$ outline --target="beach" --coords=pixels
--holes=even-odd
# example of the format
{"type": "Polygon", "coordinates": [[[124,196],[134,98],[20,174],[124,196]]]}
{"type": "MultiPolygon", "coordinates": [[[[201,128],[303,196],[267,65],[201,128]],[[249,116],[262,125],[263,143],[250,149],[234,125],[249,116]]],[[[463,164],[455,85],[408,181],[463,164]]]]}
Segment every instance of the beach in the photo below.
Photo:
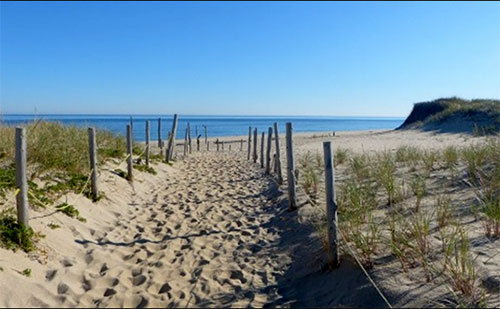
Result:
{"type": "MultiPolygon", "coordinates": [[[[71,193],[61,199],[75,205],[86,222],[82,222],[49,209],[31,210],[30,225],[45,236],[37,243],[39,250],[33,253],[0,249],[1,282],[0,305],[6,307],[211,307],[229,306],[236,307],[289,306],[338,306],[375,307],[387,306],[353,259],[344,258],[339,269],[325,271],[325,253],[318,233],[309,219],[321,206],[308,205],[306,195],[299,189],[300,210],[289,213],[285,186],[279,186],[273,176],[265,175],[259,164],[247,160],[247,148],[238,143],[217,152],[213,143],[207,153],[204,142],[199,153],[194,146],[191,155],[182,159],[182,147],[178,146],[176,152],[177,159],[172,166],[161,163],[153,164],[157,176],[137,171],[132,184],[112,172],[117,168],[126,169],[125,161],[111,160],[101,169],[99,177],[104,197],[95,203],[80,195],[71,193]],[[30,275],[23,274],[24,269],[30,269],[30,275]],[[50,224],[60,226],[52,230],[50,224]]],[[[485,142],[485,137],[476,138],[463,134],[438,134],[416,131],[362,131],[347,132],[301,133],[294,136],[296,158],[309,151],[320,151],[324,140],[331,140],[335,146],[357,153],[393,150],[404,145],[418,146],[427,149],[441,149],[449,145],[462,146],[485,142]]],[[[444,288],[431,290],[408,280],[405,274],[393,275],[398,263],[392,261],[373,268],[372,274],[394,306],[421,306],[445,293],[444,288]]],[[[495,242],[478,247],[488,261],[487,266],[492,277],[498,276],[500,256],[494,256],[495,242]]],[[[219,140],[241,140],[246,136],[224,138],[219,140]]],[[[481,227],[475,224],[472,232],[481,234],[481,227]]],[[[342,179],[342,166],[335,178],[342,179]]]]}

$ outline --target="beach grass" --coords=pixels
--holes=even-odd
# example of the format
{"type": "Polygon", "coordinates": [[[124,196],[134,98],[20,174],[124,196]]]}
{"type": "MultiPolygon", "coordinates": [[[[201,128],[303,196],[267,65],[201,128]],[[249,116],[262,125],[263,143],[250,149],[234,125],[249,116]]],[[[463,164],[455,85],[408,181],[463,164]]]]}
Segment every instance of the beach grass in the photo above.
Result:
{"type": "MultiPolygon", "coordinates": [[[[336,200],[338,211],[339,228],[343,237],[341,242],[348,242],[366,268],[377,267],[375,260],[386,254],[393,256],[399,263],[403,274],[420,270],[423,282],[442,281],[452,292],[456,306],[478,306],[484,302],[484,290],[479,283],[479,279],[470,250],[470,243],[465,227],[460,226],[460,214],[475,212],[484,227],[484,236],[496,240],[500,235],[500,143],[498,137],[491,137],[486,142],[472,146],[448,146],[439,151],[421,149],[411,146],[404,146],[392,151],[381,151],[373,153],[350,154],[346,165],[337,167],[336,200]],[[458,189],[473,193],[473,198],[465,205],[453,199],[448,193],[458,189]],[[443,181],[445,170],[452,170],[453,181],[443,181]],[[431,240],[437,237],[441,242],[440,247],[431,240]]],[[[318,191],[311,190],[311,184],[304,182],[300,183],[307,195],[314,195],[316,203],[320,209],[324,202],[323,180],[320,176],[314,184],[318,191]]],[[[317,154],[309,153],[300,159],[299,169],[318,170],[320,166],[313,167],[317,154]]],[[[316,223],[320,235],[326,247],[327,223],[316,223]]],[[[324,215],[317,220],[327,220],[324,215]]]]}

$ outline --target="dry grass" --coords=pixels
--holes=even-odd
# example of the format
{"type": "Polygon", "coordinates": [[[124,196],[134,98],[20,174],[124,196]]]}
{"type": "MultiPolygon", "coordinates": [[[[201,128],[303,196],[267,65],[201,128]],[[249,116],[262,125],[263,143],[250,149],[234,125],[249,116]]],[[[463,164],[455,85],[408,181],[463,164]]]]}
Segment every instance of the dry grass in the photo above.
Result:
{"type": "MultiPolygon", "coordinates": [[[[448,147],[441,152],[417,149],[413,147],[401,147],[394,152],[386,151],[373,154],[350,154],[345,165],[337,166],[336,199],[338,207],[339,228],[366,268],[377,267],[376,258],[391,255],[399,261],[402,273],[422,274],[414,279],[418,282],[432,282],[437,285],[444,284],[449,287],[455,306],[479,306],[484,303],[486,294],[481,285],[470,249],[466,228],[461,226],[460,220],[464,214],[472,214],[474,210],[484,225],[484,238],[497,239],[500,235],[500,143],[497,136],[485,143],[466,148],[448,147]],[[476,198],[464,204],[453,199],[457,196],[470,196],[472,192],[476,198]],[[452,175],[453,181],[446,180],[448,169],[452,175]],[[441,245],[433,243],[432,239],[440,239],[441,245]],[[413,195],[416,199],[408,199],[413,195]]],[[[311,167],[319,154],[308,153],[299,166],[311,167]]],[[[320,222],[318,232],[326,239],[326,222],[320,222]]],[[[324,201],[323,192],[314,191],[318,206],[324,201]]],[[[320,176],[313,186],[323,187],[320,176]]],[[[317,177],[321,173],[319,165],[314,168],[317,177]]],[[[309,194],[313,191],[305,190],[309,194]]]]}

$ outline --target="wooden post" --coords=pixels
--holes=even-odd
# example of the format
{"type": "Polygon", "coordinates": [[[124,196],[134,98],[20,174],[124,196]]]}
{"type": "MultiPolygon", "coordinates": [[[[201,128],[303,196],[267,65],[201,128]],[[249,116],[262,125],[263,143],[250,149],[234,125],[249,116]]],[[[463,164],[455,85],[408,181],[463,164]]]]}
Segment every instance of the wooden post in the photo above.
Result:
{"type": "Polygon", "coordinates": [[[207,141],[206,143],[207,147],[207,151],[209,151],[209,142],[207,141]]]}
{"type": "Polygon", "coordinates": [[[198,135],[197,138],[197,151],[200,151],[200,139],[201,135],[198,135]]]}
{"type": "Polygon", "coordinates": [[[160,150],[160,154],[164,153],[162,152],[163,148],[161,136],[161,118],[158,118],[158,146],[160,150]]]}
{"type": "Polygon", "coordinates": [[[15,161],[16,163],[16,190],[19,190],[16,196],[17,212],[17,222],[26,226],[27,228],[29,225],[29,215],[28,210],[29,208],[28,193],[27,174],[26,176],[27,165],[26,163],[27,153],[25,128],[16,127],[15,131],[16,151],[15,161]]]}
{"type": "Polygon", "coordinates": [[[219,139],[217,139],[216,141],[217,149],[217,153],[219,150],[219,139]]]}
{"type": "Polygon", "coordinates": [[[188,122],[188,138],[189,150],[189,154],[193,153],[192,152],[192,143],[191,134],[190,125],[188,122]]]}
{"type": "Polygon", "coordinates": [[[146,120],[145,134],[146,142],[145,158],[146,166],[149,167],[149,163],[150,147],[150,124],[149,120],[146,120]]]}
{"type": "Polygon", "coordinates": [[[175,141],[177,128],[178,116],[177,114],[174,114],[173,124],[172,128],[171,135],[168,142],[168,148],[166,152],[166,159],[167,163],[172,159],[175,146],[175,141]]]}
{"type": "Polygon", "coordinates": [[[184,157],[186,157],[188,148],[188,135],[189,127],[187,126],[185,131],[184,148],[184,157]]]}
{"type": "Polygon", "coordinates": [[[207,130],[208,132],[207,126],[203,125],[205,133],[205,143],[208,143],[207,139],[208,137],[208,135],[207,130]]]}
{"type": "Polygon", "coordinates": [[[222,151],[224,151],[224,141],[222,141],[222,151]]]}
{"type": "Polygon", "coordinates": [[[97,159],[97,151],[95,135],[95,128],[88,128],[89,153],[90,162],[91,176],[91,197],[93,201],[97,201],[99,193],[98,186],[98,182],[97,159]]]}
{"type": "Polygon", "coordinates": [[[231,151],[231,144],[229,144],[229,151],[231,151]]]}
{"type": "Polygon", "coordinates": [[[279,135],[278,126],[277,122],[274,123],[275,143],[275,148],[276,153],[275,166],[277,177],[278,184],[283,184],[282,172],[281,167],[280,150],[279,139],[279,135]]]}
{"type": "Polygon", "coordinates": [[[328,262],[331,268],[339,264],[337,240],[337,206],[335,202],[334,179],[334,175],[333,154],[331,148],[331,142],[323,142],[325,173],[326,208],[328,224],[328,262]]]}
{"type": "Polygon", "coordinates": [[[286,124],[286,143],[287,165],[287,179],[288,185],[289,207],[289,211],[297,209],[296,191],[295,184],[295,170],[294,163],[293,146],[292,131],[293,131],[291,121],[286,124]]]}
{"type": "Polygon", "coordinates": [[[257,128],[254,128],[254,138],[253,145],[254,143],[253,148],[253,162],[256,163],[257,161],[257,128]]]}
{"type": "Polygon", "coordinates": [[[240,151],[244,150],[243,149],[243,139],[241,139],[240,144],[240,151]]]}
{"type": "Polygon", "coordinates": [[[249,127],[248,140],[248,149],[247,147],[248,151],[247,160],[250,160],[251,146],[251,136],[252,132],[251,127],[249,127]]]}
{"type": "Polygon", "coordinates": [[[274,173],[277,173],[277,156],[275,152],[273,155],[273,163],[274,161],[273,167],[274,173]]]}
{"type": "Polygon", "coordinates": [[[264,168],[264,146],[265,134],[266,133],[262,132],[261,137],[261,154],[260,158],[261,168],[264,168]]]}
{"type": "Polygon", "coordinates": [[[266,155],[266,174],[270,174],[270,164],[271,158],[270,153],[271,155],[272,139],[272,129],[273,128],[269,127],[268,132],[267,148],[266,155]]]}
{"type": "Polygon", "coordinates": [[[132,133],[131,124],[127,125],[127,151],[128,155],[127,162],[127,180],[132,181],[133,181],[133,154],[132,137],[132,133]]]}

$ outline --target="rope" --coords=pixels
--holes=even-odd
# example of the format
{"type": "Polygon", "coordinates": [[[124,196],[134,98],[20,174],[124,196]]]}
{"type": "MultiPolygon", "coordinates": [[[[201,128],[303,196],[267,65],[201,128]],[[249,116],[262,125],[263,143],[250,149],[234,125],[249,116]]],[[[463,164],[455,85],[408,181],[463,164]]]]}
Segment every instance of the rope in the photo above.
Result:
{"type": "Polygon", "coordinates": [[[338,230],[339,231],[342,238],[350,252],[351,256],[353,256],[356,261],[366,276],[369,281],[373,286],[384,301],[388,306],[389,308],[393,308],[390,303],[387,299],[383,294],[364,267],[346,240],[346,239],[343,232],[339,227],[338,230]]]}
{"type": "Polygon", "coordinates": [[[12,200],[19,194],[20,190],[18,187],[14,192],[14,194],[4,203],[6,204],[10,203],[11,199],[12,200]]]}
{"type": "MultiPolygon", "coordinates": [[[[350,246],[344,235],[343,231],[341,230],[339,226],[337,226],[337,230],[339,231],[342,238],[342,239],[346,245],[349,250],[351,255],[355,260],[364,273],[367,278],[372,285],[376,290],[381,297],[388,306],[389,308],[393,308],[390,303],[387,299],[383,294],[364,267],[358,258],[354,251],[350,246]]],[[[306,193],[306,197],[310,204],[314,206],[318,205],[319,204],[313,202],[307,194],[306,193]]]]}

